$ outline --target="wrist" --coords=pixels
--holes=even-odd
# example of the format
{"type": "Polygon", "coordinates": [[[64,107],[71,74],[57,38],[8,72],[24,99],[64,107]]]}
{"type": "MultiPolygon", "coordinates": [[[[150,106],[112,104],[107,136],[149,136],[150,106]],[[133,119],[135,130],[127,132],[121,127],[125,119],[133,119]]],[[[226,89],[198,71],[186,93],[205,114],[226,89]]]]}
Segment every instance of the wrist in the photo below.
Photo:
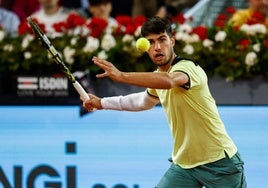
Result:
{"type": "Polygon", "coordinates": [[[99,98],[98,99],[98,109],[100,110],[104,109],[103,108],[101,101],[103,99],[99,98]]]}
{"type": "Polygon", "coordinates": [[[124,72],[120,72],[120,73],[116,80],[114,81],[119,82],[124,82],[126,79],[126,73],[124,72]]]}

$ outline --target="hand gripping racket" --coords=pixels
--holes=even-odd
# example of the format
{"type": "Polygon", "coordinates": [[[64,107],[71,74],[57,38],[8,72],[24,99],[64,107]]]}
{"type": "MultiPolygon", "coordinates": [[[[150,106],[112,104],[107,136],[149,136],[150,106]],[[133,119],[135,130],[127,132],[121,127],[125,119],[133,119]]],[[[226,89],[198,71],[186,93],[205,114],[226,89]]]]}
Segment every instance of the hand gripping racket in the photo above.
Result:
{"type": "Polygon", "coordinates": [[[76,90],[84,100],[89,99],[89,97],[87,93],[80,84],[75,78],[63,61],[56,50],[47,37],[42,31],[40,28],[34,21],[31,17],[28,17],[27,20],[31,27],[34,31],[43,45],[52,56],[54,60],[59,66],[61,70],[67,78],[71,81],[73,85],[76,90]]]}

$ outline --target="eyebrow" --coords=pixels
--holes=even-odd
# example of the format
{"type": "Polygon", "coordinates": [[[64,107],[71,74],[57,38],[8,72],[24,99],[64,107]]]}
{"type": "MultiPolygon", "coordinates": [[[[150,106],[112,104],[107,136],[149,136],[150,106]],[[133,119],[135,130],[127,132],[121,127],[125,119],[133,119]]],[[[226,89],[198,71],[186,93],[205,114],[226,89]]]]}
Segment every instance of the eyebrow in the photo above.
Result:
{"type": "Polygon", "coordinates": [[[165,38],[166,38],[168,37],[164,34],[162,34],[162,35],[158,37],[158,39],[165,38]]]}
{"type": "MultiPolygon", "coordinates": [[[[163,38],[167,38],[168,37],[164,34],[161,35],[155,39],[158,40],[163,38]]],[[[150,41],[154,41],[154,39],[147,39],[150,41]]]]}

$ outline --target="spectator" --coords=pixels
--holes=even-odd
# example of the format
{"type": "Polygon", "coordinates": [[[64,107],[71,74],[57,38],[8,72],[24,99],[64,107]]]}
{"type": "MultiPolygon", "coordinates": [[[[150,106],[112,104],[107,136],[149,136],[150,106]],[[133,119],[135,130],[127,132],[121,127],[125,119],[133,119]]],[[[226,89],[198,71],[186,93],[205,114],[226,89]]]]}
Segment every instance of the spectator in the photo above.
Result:
{"type": "Polygon", "coordinates": [[[117,22],[111,15],[112,10],[113,6],[112,5],[112,1],[110,0],[88,0],[89,5],[87,15],[88,18],[100,18],[106,20],[109,24],[116,25],[117,23],[117,22]]]}
{"type": "Polygon", "coordinates": [[[36,12],[31,15],[33,18],[37,19],[39,23],[44,24],[46,33],[50,35],[54,33],[55,31],[53,27],[53,24],[60,22],[66,21],[66,20],[70,13],[70,11],[59,4],[59,0],[38,0],[40,4],[41,8],[36,12]]]}
{"type": "Polygon", "coordinates": [[[267,27],[268,27],[268,0],[249,0],[249,7],[246,9],[242,9],[235,12],[231,18],[230,17],[229,23],[239,27],[240,26],[245,23],[247,23],[251,20],[254,13],[259,13],[263,15],[265,20],[264,21],[267,27]]]}
{"type": "Polygon", "coordinates": [[[39,10],[40,6],[40,4],[38,0],[15,0],[13,5],[12,7],[12,11],[16,13],[20,19],[20,21],[23,21],[29,16],[38,10],[39,10]]]}
{"type": "Polygon", "coordinates": [[[132,17],[137,17],[135,16],[143,15],[148,18],[151,17],[152,17],[157,14],[158,9],[163,5],[161,4],[160,6],[160,2],[156,0],[134,0],[133,3],[132,13],[132,17]]]}
{"type": "Polygon", "coordinates": [[[144,15],[149,18],[150,17],[152,17],[156,15],[160,17],[171,17],[183,12],[186,8],[192,7],[197,1],[198,0],[134,0],[134,2],[132,12],[132,16],[134,17],[140,15],[144,15]]]}
{"type": "Polygon", "coordinates": [[[2,0],[0,0],[0,25],[1,27],[6,33],[11,35],[14,36],[17,34],[19,23],[20,25],[20,21],[17,15],[14,13],[4,8],[2,8],[2,0]]]}

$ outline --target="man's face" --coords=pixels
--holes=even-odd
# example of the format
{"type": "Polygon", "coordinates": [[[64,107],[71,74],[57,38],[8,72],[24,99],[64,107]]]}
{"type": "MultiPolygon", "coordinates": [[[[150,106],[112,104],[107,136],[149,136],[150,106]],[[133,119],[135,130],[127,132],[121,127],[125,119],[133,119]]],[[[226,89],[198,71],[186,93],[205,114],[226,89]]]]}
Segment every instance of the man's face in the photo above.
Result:
{"type": "Polygon", "coordinates": [[[54,7],[57,6],[58,6],[59,2],[59,0],[39,0],[39,2],[42,8],[43,7],[45,9],[49,9],[54,7]]]}
{"type": "Polygon", "coordinates": [[[108,19],[110,16],[110,14],[112,10],[112,4],[108,2],[106,3],[102,3],[98,5],[90,5],[89,8],[90,13],[94,16],[93,17],[103,18],[104,19],[108,19]]]}
{"type": "Polygon", "coordinates": [[[148,51],[149,56],[154,63],[159,67],[167,65],[170,61],[172,57],[173,53],[173,49],[175,42],[175,41],[174,37],[170,37],[165,31],[165,33],[157,34],[150,34],[146,36],[150,43],[150,47],[148,51]]]}

